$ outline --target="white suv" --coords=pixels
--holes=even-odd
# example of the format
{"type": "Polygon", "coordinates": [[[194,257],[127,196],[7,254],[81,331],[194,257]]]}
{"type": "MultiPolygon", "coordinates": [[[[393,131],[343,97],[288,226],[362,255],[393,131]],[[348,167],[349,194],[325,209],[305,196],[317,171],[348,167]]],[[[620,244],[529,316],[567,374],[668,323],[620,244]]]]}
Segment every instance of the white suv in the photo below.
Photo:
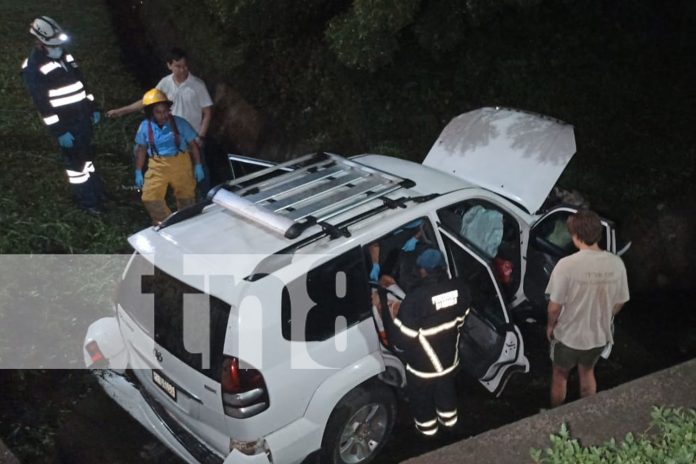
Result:
{"type": "MultiPolygon", "coordinates": [[[[85,339],[85,359],[108,394],[171,449],[190,463],[298,463],[315,456],[328,463],[363,463],[372,459],[388,439],[396,414],[395,390],[405,385],[403,364],[380,340],[370,298],[368,247],[421,218],[422,239],[445,253],[451,276],[466,280],[472,291],[472,313],[484,322],[485,332],[462,338],[462,369],[476,376],[490,392],[499,393],[511,373],[530,369],[514,314],[544,312],[544,286],[556,260],[574,251],[564,221],[576,209],[564,205],[544,210],[544,201],[576,149],[572,126],[541,116],[508,109],[484,108],[458,116],[444,130],[422,164],[378,155],[362,155],[347,159],[331,154],[313,154],[274,167],[256,159],[233,158],[236,168],[257,170],[212,190],[207,201],[171,216],[159,227],[146,229],[128,238],[134,250],[117,294],[116,315],[92,323],[85,339]]],[[[616,253],[614,226],[606,220],[602,246],[616,253]]]]}

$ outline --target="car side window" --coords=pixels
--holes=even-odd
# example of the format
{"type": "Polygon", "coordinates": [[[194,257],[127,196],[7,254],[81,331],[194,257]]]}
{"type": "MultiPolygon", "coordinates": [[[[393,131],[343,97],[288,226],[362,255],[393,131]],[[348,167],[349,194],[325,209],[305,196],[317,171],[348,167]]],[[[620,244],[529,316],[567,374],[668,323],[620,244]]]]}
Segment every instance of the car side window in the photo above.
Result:
{"type": "Polygon", "coordinates": [[[371,317],[370,293],[367,284],[368,280],[361,247],[357,247],[309,271],[306,276],[297,279],[290,283],[283,289],[281,311],[283,336],[286,340],[299,341],[322,341],[330,338],[336,334],[336,327],[344,326],[349,327],[371,317]],[[292,325],[304,318],[298,318],[298,314],[302,315],[306,311],[305,327],[299,327],[292,325]]]}
{"type": "MultiPolygon", "coordinates": [[[[560,210],[548,215],[538,223],[532,230],[530,243],[532,247],[544,253],[557,257],[561,257],[569,255],[575,252],[576,250],[567,227],[567,220],[570,215],[574,214],[574,211],[566,210],[560,210]]],[[[606,250],[607,246],[607,229],[603,223],[603,232],[600,240],[598,244],[601,249],[606,250]]]]}
{"type": "Polygon", "coordinates": [[[424,251],[429,248],[436,247],[436,240],[432,225],[429,219],[424,216],[408,222],[382,236],[365,247],[365,255],[368,265],[368,272],[376,258],[381,270],[381,275],[388,275],[394,278],[403,290],[407,292],[411,289],[421,280],[415,265],[416,258],[424,251]]]}
{"type": "Polygon", "coordinates": [[[443,227],[460,238],[480,256],[492,264],[495,272],[496,279],[503,285],[503,289],[508,297],[514,294],[520,284],[520,230],[518,222],[512,215],[490,202],[480,199],[471,199],[440,209],[437,213],[443,227]]]}

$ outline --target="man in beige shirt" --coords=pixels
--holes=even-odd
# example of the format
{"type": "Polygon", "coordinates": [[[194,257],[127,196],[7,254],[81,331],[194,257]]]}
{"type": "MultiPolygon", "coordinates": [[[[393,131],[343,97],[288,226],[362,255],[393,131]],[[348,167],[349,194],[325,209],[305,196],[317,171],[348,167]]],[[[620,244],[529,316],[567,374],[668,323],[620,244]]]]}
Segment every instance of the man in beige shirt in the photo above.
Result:
{"type": "Polygon", "coordinates": [[[550,401],[553,408],[565,402],[568,375],[574,367],[578,367],[580,395],[584,397],[596,393],[596,383],[594,367],[602,351],[607,344],[613,343],[612,319],[629,299],[625,266],[619,257],[600,249],[598,243],[602,233],[601,220],[595,212],[584,210],[568,218],[567,224],[574,244],[579,251],[560,260],[553,271],[546,292],[549,296],[547,336],[551,344],[551,357],[553,368],[550,401]]]}

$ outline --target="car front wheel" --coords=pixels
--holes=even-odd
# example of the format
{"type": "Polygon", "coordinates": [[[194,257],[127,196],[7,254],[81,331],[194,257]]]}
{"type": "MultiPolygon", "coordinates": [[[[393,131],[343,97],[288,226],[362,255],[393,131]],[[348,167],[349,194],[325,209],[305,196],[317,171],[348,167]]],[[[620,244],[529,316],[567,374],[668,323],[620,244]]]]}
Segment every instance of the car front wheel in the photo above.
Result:
{"type": "Polygon", "coordinates": [[[339,464],[367,464],[377,455],[387,440],[393,427],[396,415],[396,400],[393,393],[389,387],[376,381],[356,388],[347,394],[338,404],[331,415],[324,436],[322,446],[322,463],[339,464]]]}

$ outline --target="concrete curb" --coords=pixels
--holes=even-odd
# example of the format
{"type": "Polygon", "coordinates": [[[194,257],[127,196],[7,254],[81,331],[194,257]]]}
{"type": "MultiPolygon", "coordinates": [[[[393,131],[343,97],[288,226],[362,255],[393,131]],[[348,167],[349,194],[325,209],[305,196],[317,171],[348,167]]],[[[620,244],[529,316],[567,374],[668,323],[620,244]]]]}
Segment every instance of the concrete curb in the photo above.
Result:
{"type": "Polygon", "coordinates": [[[532,462],[529,452],[531,448],[543,449],[550,446],[549,436],[559,431],[562,423],[567,424],[574,438],[578,439],[585,445],[602,444],[611,438],[622,439],[629,432],[637,433],[644,432],[650,424],[650,413],[653,405],[696,408],[696,358],[682,364],[657,372],[590,397],[573,402],[461,441],[406,461],[407,464],[484,463],[513,464],[532,462]]]}
{"type": "Polygon", "coordinates": [[[14,455],[6,446],[0,438],[0,464],[20,464],[20,462],[14,455]]]}

